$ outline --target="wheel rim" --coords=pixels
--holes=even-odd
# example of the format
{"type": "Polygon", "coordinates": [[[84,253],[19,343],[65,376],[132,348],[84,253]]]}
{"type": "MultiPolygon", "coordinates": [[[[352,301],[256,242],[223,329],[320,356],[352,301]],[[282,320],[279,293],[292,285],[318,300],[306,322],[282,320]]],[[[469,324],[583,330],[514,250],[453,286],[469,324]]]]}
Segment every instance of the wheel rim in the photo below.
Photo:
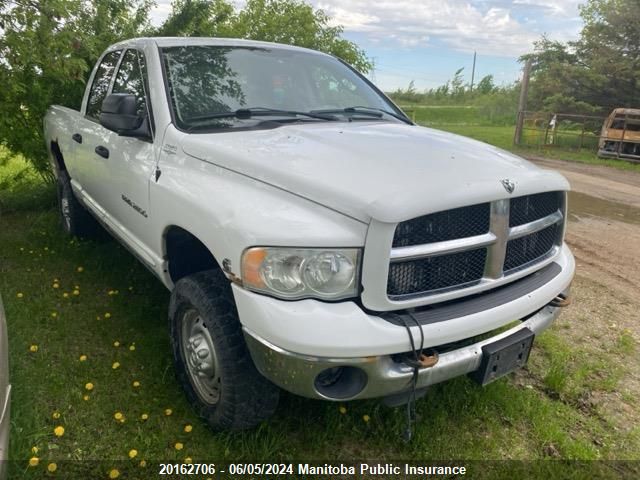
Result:
{"type": "Polygon", "coordinates": [[[70,203],[68,198],[64,197],[62,197],[60,202],[62,218],[64,223],[68,230],[69,229],[70,229],[71,222],[70,207],[70,203]]]}
{"type": "Polygon", "coordinates": [[[184,315],[182,321],[181,347],[183,356],[191,382],[199,398],[206,404],[215,405],[220,398],[221,382],[219,365],[214,345],[210,334],[199,313],[195,309],[190,309],[184,315]]]}

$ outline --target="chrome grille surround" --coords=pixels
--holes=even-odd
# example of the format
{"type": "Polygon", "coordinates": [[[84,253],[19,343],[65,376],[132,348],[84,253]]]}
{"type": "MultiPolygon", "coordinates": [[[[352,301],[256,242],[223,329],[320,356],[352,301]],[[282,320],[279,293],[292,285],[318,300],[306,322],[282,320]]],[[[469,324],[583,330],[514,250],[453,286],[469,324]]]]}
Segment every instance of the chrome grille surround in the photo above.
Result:
{"type": "MultiPolygon", "coordinates": [[[[365,249],[365,272],[369,270],[385,274],[383,279],[367,277],[362,301],[373,310],[393,310],[445,301],[481,292],[521,278],[549,264],[559,255],[564,237],[566,202],[566,191],[548,192],[557,195],[558,208],[542,218],[537,218],[527,223],[509,226],[515,222],[510,218],[511,202],[523,203],[522,197],[495,200],[490,202],[490,219],[488,232],[467,237],[404,247],[392,247],[397,225],[372,222],[371,228],[375,231],[365,249]],[[406,295],[398,294],[399,288],[389,288],[389,276],[395,263],[417,261],[431,257],[450,255],[456,253],[477,251],[486,248],[484,271],[471,281],[467,278],[458,284],[432,290],[416,291],[406,295]],[[539,253],[541,246],[536,250],[536,236],[540,236],[540,232],[554,230],[550,248],[532,258],[525,256],[508,263],[507,254],[513,255],[514,251],[539,253]],[[385,244],[389,256],[386,268],[377,262],[384,261],[385,244]],[[367,259],[378,265],[370,265],[367,259]]],[[[539,193],[525,196],[535,198],[539,193]]]]}

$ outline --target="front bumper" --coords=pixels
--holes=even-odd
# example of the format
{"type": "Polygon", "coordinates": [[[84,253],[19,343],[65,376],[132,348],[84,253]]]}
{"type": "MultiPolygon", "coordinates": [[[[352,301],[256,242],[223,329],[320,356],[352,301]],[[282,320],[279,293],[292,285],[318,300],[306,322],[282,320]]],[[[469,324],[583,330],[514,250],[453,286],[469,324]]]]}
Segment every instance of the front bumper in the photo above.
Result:
{"type": "MultiPolygon", "coordinates": [[[[348,358],[315,357],[286,351],[261,338],[245,327],[244,331],[246,341],[257,369],[266,377],[280,387],[288,391],[305,397],[340,401],[391,396],[409,390],[412,381],[413,369],[406,364],[395,361],[391,355],[348,358]],[[325,370],[337,367],[347,367],[353,371],[361,371],[365,375],[352,377],[354,382],[364,382],[359,385],[346,385],[328,395],[321,392],[316,386],[316,377],[325,370]]],[[[537,335],[550,326],[558,315],[560,308],[547,305],[517,326],[490,338],[467,346],[440,354],[438,362],[434,366],[421,369],[418,376],[416,387],[422,388],[472,372],[479,368],[482,357],[482,346],[508,336],[524,328],[528,328],[537,335]]]]}

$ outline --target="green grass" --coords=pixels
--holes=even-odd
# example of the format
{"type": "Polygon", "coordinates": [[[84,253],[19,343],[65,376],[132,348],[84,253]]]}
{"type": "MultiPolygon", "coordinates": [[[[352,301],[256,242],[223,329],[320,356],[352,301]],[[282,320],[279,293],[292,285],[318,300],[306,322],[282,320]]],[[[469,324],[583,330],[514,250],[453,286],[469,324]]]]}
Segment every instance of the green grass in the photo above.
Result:
{"type": "MultiPolygon", "coordinates": [[[[524,384],[509,377],[480,389],[465,377],[437,386],[418,405],[419,418],[411,444],[400,439],[405,425],[405,409],[389,409],[372,400],[346,404],[346,413],[341,413],[338,404],[304,399],[284,393],[276,416],[253,431],[232,434],[212,432],[191,410],[174,378],[167,328],[168,291],[115,241],[92,242],[72,239],[62,234],[54,206],[55,192],[27,170],[19,159],[0,165],[0,184],[5,181],[0,197],[4,209],[0,218],[0,286],[8,321],[12,385],[11,478],[105,478],[110,468],[119,468],[125,478],[155,478],[157,469],[152,462],[181,462],[188,456],[195,462],[287,461],[330,462],[369,460],[373,462],[404,461],[540,460],[556,457],[588,461],[584,464],[549,462],[468,464],[474,478],[513,478],[515,468],[553,478],[611,478],[608,465],[590,463],[591,459],[639,459],[640,438],[615,431],[607,420],[577,408],[573,401],[577,392],[591,387],[589,374],[566,379],[575,372],[583,358],[579,347],[560,342],[552,331],[540,337],[524,384]],[[27,467],[33,446],[38,448],[39,466],[27,467]],[[55,475],[46,474],[46,464],[56,462],[59,468],[55,475]],[[54,435],[56,425],[66,429],[62,438],[54,435]],[[113,419],[116,412],[125,414],[124,424],[113,419]],[[134,460],[127,458],[131,448],[139,453],[134,460]],[[150,464],[146,469],[138,465],[143,458],[150,464]],[[181,451],[175,449],[176,441],[185,444],[181,451]],[[95,386],[90,392],[84,388],[89,381],[95,386]],[[194,427],[190,433],[183,432],[186,424],[194,427]],[[169,417],[163,413],[168,407],[174,412],[169,417]],[[143,413],[150,415],[146,422],[139,418],[143,413]]],[[[621,337],[619,350],[634,348],[630,340],[621,337]]],[[[623,473],[635,467],[622,465],[623,473]]]]}

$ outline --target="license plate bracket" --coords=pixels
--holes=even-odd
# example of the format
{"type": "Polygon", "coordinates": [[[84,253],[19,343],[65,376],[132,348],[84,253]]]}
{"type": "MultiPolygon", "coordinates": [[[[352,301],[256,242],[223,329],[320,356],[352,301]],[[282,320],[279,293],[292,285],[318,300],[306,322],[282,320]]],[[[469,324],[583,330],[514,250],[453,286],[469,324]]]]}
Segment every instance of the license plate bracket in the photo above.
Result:
{"type": "Polygon", "coordinates": [[[503,376],[517,369],[522,367],[527,363],[535,335],[529,328],[524,328],[506,337],[486,345],[482,346],[483,357],[479,368],[470,374],[471,378],[483,386],[494,381],[503,376]]]}

